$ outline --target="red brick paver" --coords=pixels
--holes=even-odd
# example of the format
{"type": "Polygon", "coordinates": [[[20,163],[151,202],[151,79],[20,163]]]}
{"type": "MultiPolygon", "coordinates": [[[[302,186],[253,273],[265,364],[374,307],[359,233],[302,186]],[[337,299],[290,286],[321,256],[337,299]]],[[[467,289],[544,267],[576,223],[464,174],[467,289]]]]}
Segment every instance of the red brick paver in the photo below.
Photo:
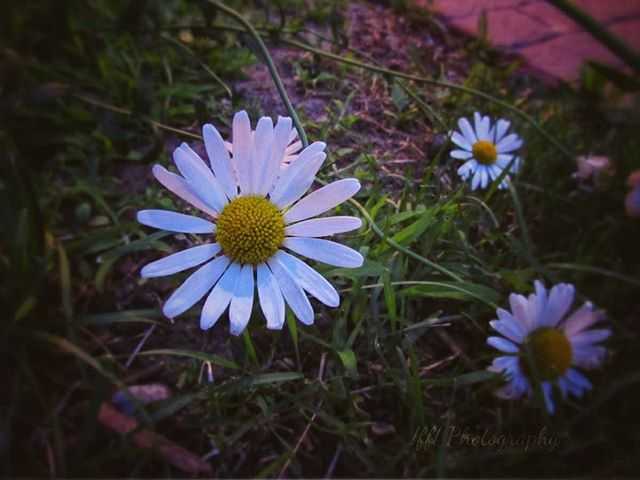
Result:
{"type": "MultiPolygon", "coordinates": [[[[540,71],[551,78],[572,81],[578,78],[581,65],[587,60],[593,60],[617,67],[623,66],[623,62],[563,13],[544,0],[420,0],[421,4],[441,15],[448,24],[471,35],[477,35],[482,11],[486,12],[488,36],[493,46],[521,55],[533,69],[540,71]]],[[[640,49],[640,0],[573,0],[576,4],[601,22],[613,33],[620,36],[633,48],[640,49]]]]}

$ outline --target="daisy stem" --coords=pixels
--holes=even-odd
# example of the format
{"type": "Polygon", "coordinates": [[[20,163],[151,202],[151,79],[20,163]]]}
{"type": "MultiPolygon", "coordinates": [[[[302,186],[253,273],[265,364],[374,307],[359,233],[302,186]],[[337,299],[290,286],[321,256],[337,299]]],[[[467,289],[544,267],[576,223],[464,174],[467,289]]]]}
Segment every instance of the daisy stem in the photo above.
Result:
{"type": "MultiPolygon", "coordinates": [[[[389,282],[389,286],[427,286],[446,287],[474,298],[484,303],[488,306],[494,309],[498,308],[497,304],[472,291],[467,288],[435,281],[415,281],[412,280],[408,281],[397,281],[389,282]]],[[[362,290],[384,287],[385,283],[376,283],[374,284],[368,284],[360,286],[362,290]]],[[[340,290],[341,293],[345,293],[353,291],[353,288],[346,288],[340,290]]]]}
{"type": "Polygon", "coordinates": [[[282,38],[281,41],[286,44],[333,60],[351,65],[385,75],[397,77],[412,81],[445,87],[454,90],[461,91],[482,98],[511,111],[533,126],[536,130],[560,151],[569,158],[575,157],[568,149],[552,136],[531,116],[522,110],[485,92],[469,87],[441,80],[437,80],[416,75],[409,74],[362,62],[355,59],[343,57],[295,40],[282,38]]]}
{"type": "Polygon", "coordinates": [[[517,160],[517,156],[515,154],[510,161],[500,174],[491,184],[489,190],[485,196],[484,201],[485,204],[488,204],[490,200],[493,196],[499,187],[511,171],[514,165],[517,160]]]}
{"type": "Polygon", "coordinates": [[[285,106],[295,125],[304,148],[308,146],[308,139],[297,114],[291,102],[285,89],[281,78],[270,54],[257,30],[253,27],[251,23],[235,10],[225,5],[221,2],[217,0],[207,0],[213,5],[226,14],[232,17],[244,27],[245,31],[251,35],[257,44],[280,96],[285,106]]]}
{"type": "Polygon", "coordinates": [[[508,182],[508,188],[511,195],[514,206],[517,221],[521,231],[523,247],[522,253],[525,258],[530,264],[533,269],[548,279],[556,283],[557,283],[557,279],[538,261],[533,252],[533,248],[527,225],[525,219],[521,202],[515,186],[512,182],[508,182]]]}

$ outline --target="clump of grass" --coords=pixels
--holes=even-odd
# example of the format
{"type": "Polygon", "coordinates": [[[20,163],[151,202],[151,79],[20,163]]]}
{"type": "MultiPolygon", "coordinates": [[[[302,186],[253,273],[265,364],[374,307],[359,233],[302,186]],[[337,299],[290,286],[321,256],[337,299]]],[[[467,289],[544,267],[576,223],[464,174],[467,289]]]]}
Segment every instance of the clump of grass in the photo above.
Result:
{"type": "Polygon", "coordinates": [[[640,377],[634,350],[640,267],[640,224],[624,217],[625,177],[636,166],[640,148],[634,116],[612,118],[601,106],[606,90],[587,83],[581,92],[564,87],[550,91],[524,75],[517,82],[498,54],[466,54],[465,44],[427,23],[435,37],[454,45],[456,53],[441,66],[466,72],[463,88],[454,88],[422,70],[420,56],[410,56],[403,79],[359,50],[343,50],[350,10],[346,4],[307,10],[304,2],[291,1],[276,12],[245,6],[241,11],[264,37],[296,105],[312,100],[323,107],[298,109],[309,138],[328,140],[330,157],[319,181],[355,175],[365,186],[353,203],[341,207],[342,213],[363,216],[368,226],[343,240],[366,255],[366,265],[354,271],[318,267],[342,292],[342,305],[334,310],[318,308],[315,325],[302,328],[290,317],[283,332],[266,331],[260,312],[255,313],[245,337],[231,338],[223,325],[202,334],[194,312],[169,325],[158,307],[181,278],[149,283],[139,279],[139,268],[161,252],[170,252],[193,239],[161,233],[148,234],[133,221],[136,209],[182,207],[153,183],[149,173],[152,163],[168,163],[168,154],[179,140],[198,144],[198,125],[208,121],[224,126],[232,111],[248,107],[263,113],[260,101],[237,86],[248,81],[246,68],[264,60],[255,43],[217,10],[179,1],[160,7],[107,4],[13,9],[7,17],[3,52],[5,107],[0,203],[4,216],[0,291],[6,312],[2,348],[6,390],[1,442],[2,468],[7,475],[181,475],[161,457],[136,450],[129,436],[117,436],[103,429],[96,418],[101,404],[127,384],[156,381],[170,385],[175,395],[160,405],[138,406],[142,427],[155,429],[192,451],[209,457],[217,476],[408,476],[628,474],[635,471],[638,434],[630,428],[640,377]],[[535,402],[504,402],[491,395],[501,380],[485,371],[493,354],[484,342],[497,305],[504,305],[510,291],[529,292],[534,278],[575,282],[579,292],[607,310],[614,329],[609,362],[593,379],[595,390],[580,402],[566,402],[551,420],[535,402]],[[510,116],[527,142],[524,171],[511,192],[472,193],[457,179],[445,135],[456,119],[477,109],[493,115],[510,116]],[[558,441],[557,448],[481,448],[443,441],[440,432],[455,430],[513,437],[537,434],[543,428],[558,441]],[[576,165],[558,143],[576,153],[597,152],[610,156],[617,172],[605,188],[587,191],[570,178],[576,165]],[[324,40],[303,31],[309,18],[327,32],[324,40]],[[416,443],[423,432],[434,432],[433,443],[416,443]],[[204,381],[202,366],[211,366],[213,384],[204,381]],[[394,163],[399,150],[407,162],[394,163]],[[477,90],[501,100],[496,104],[477,90]]]}

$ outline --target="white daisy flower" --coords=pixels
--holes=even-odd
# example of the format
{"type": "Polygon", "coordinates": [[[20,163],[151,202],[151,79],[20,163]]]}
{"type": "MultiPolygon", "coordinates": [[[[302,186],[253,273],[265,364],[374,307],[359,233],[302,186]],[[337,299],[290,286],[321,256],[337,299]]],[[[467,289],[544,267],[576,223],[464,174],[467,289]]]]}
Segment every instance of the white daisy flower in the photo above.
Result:
{"type": "Polygon", "coordinates": [[[280,169],[291,140],[292,123],[290,118],[279,117],[276,126],[269,117],[261,117],[253,133],[247,112],[241,111],[233,117],[232,156],[218,132],[211,124],[203,125],[203,136],[210,167],[184,142],[173,152],[174,161],[181,175],[173,174],[158,164],[153,167],[154,176],[164,187],[211,217],[207,219],[165,210],[143,210],[137,213],[138,222],[148,226],[175,232],[215,235],[215,241],[184,250],[146,265],[141,272],[142,277],[164,276],[199,266],[169,298],[163,306],[163,313],[170,318],[180,315],[208,294],[201,313],[200,325],[203,330],[213,327],[228,307],[232,334],[239,335],[245,328],[251,316],[256,288],[260,305],[270,329],[281,329],[285,319],[285,301],[301,322],[308,325],[314,322],[314,312],[305,291],[329,307],[339,306],[339,295],[333,286],[316,271],[290,252],[338,267],[354,268],[363,265],[363,258],[356,250],[322,238],[357,229],[363,224],[359,218],[347,216],[317,217],[352,197],[361,187],[356,179],[339,180],[303,196],[311,186],[326,156],[324,143],[316,142],[305,148],[287,169],[280,169]]]}
{"type": "MultiPolygon", "coordinates": [[[[502,174],[514,157],[516,158],[510,169],[510,174],[515,174],[520,170],[522,159],[514,153],[523,145],[522,139],[515,133],[507,134],[511,123],[504,119],[499,119],[493,126],[489,117],[474,112],[474,128],[466,118],[461,118],[457,121],[460,131],[451,132],[451,140],[460,148],[450,151],[451,158],[467,161],[458,170],[459,176],[465,181],[471,178],[471,188],[475,191],[479,186],[483,189],[502,174]]],[[[499,188],[507,188],[509,175],[500,183],[499,188]]]]}
{"type": "Polygon", "coordinates": [[[564,399],[569,394],[579,398],[593,386],[577,368],[591,369],[600,365],[605,358],[606,348],[598,344],[610,336],[611,329],[589,329],[593,324],[605,318],[604,314],[588,302],[568,316],[566,316],[574,301],[575,287],[569,284],[558,284],[548,291],[540,281],[535,281],[536,293],[530,295],[528,299],[521,295],[510,294],[511,312],[501,309],[497,310],[498,320],[490,322],[491,327],[503,336],[490,336],[486,343],[508,355],[496,357],[489,370],[505,374],[508,384],[496,392],[501,397],[511,399],[532,395],[532,381],[534,377],[540,380],[547,410],[553,415],[555,407],[552,397],[552,386],[557,385],[564,399]]]}

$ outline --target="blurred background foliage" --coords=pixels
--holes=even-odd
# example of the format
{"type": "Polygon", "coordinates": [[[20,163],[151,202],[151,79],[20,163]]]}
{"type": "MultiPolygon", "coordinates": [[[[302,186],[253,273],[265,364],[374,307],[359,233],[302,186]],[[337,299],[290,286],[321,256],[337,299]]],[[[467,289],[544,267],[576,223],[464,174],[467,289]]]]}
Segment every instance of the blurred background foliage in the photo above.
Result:
{"type": "MultiPolygon", "coordinates": [[[[130,435],[114,434],[99,413],[115,392],[138,383],[161,382],[174,392],[169,398],[144,406],[125,395],[142,430],[159,432],[210,463],[216,476],[382,476],[605,475],[637,473],[639,436],[633,427],[640,395],[637,355],[640,271],[640,223],[624,215],[625,178],[639,166],[637,80],[599,65],[586,65],[579,85],[548,88],[520,69],[520,62],[491,50],[485,41],[463,39],[411,2],[282,1],[225,2],[253,21],[266,39],[310,138],[327,140],[330,154],[321,179],[357,176],[365,186],[357,198],[393,246],[368,226],[345,240],[368,257],[364,267],[352,271],[319,267],[343,292],[339,310],[318,309],[315,326],[299,329],[291,317],[284,332],[266,332],[260,312],[255,313],[247,336],[231,339],[224,324],[205,334],[198,330],[195,310],[172,324],[162,318],[158,307],[181,278],[146,282],[138,277],[142,264],[196,241],[194,237],[148,232],[133,221],[137,208],[184,208],[152,180],[151,164],[165,163],[180,140],[198,146],[199,125],[210,121],[228,133],[232,112],[245,107],[253,116],[285,114],[251,38],[207,1],[7,1],[3,7],[0,55],[0,167],[2,336],[1,467],[6,476],[171,476],[198,473],[177,467],[172,454],[153,455],[130,435]],[[615,332],[609,364],[592,377],[596,390],[582,402],[568,402],[552,420],[538,406],[501,402],[490,394],[500,380],[483,371],[493,355],[484,343],[496,305],[504,306],[510,291],[529,292],[535,278],[576,283],[580,293],[607,310],[615,332]],[[575,156],[594,153],[609,157],[614,169],[596,179],[575,179],[576,159],[561,152],[523,120],[511,118],[526,142],[525,170],[513,192],[471,192],[457,180],[446,136],[458,117],[477,111],[505,117],[505,109],[468,92],[412,82],[350,66],[285,43],[292,39],[339,56],[482,90],[532,115],[575,156]],[[434,425],[513,435],[537,433],[543,425],[560,438],[560,449],[553,451],[450,449],[444,443],[422,452],[412,440],[417,432],[434,425]],[[426,257],[455,275],[447,277],[424,262],[426,257]],[[400,35],[408,31],[418,48],[400,35]],[[214,382],[206,383],[208,367],[214,382]]],[[[361,214],[354,206],[343,206],[341,212],[361,214]]]]}

